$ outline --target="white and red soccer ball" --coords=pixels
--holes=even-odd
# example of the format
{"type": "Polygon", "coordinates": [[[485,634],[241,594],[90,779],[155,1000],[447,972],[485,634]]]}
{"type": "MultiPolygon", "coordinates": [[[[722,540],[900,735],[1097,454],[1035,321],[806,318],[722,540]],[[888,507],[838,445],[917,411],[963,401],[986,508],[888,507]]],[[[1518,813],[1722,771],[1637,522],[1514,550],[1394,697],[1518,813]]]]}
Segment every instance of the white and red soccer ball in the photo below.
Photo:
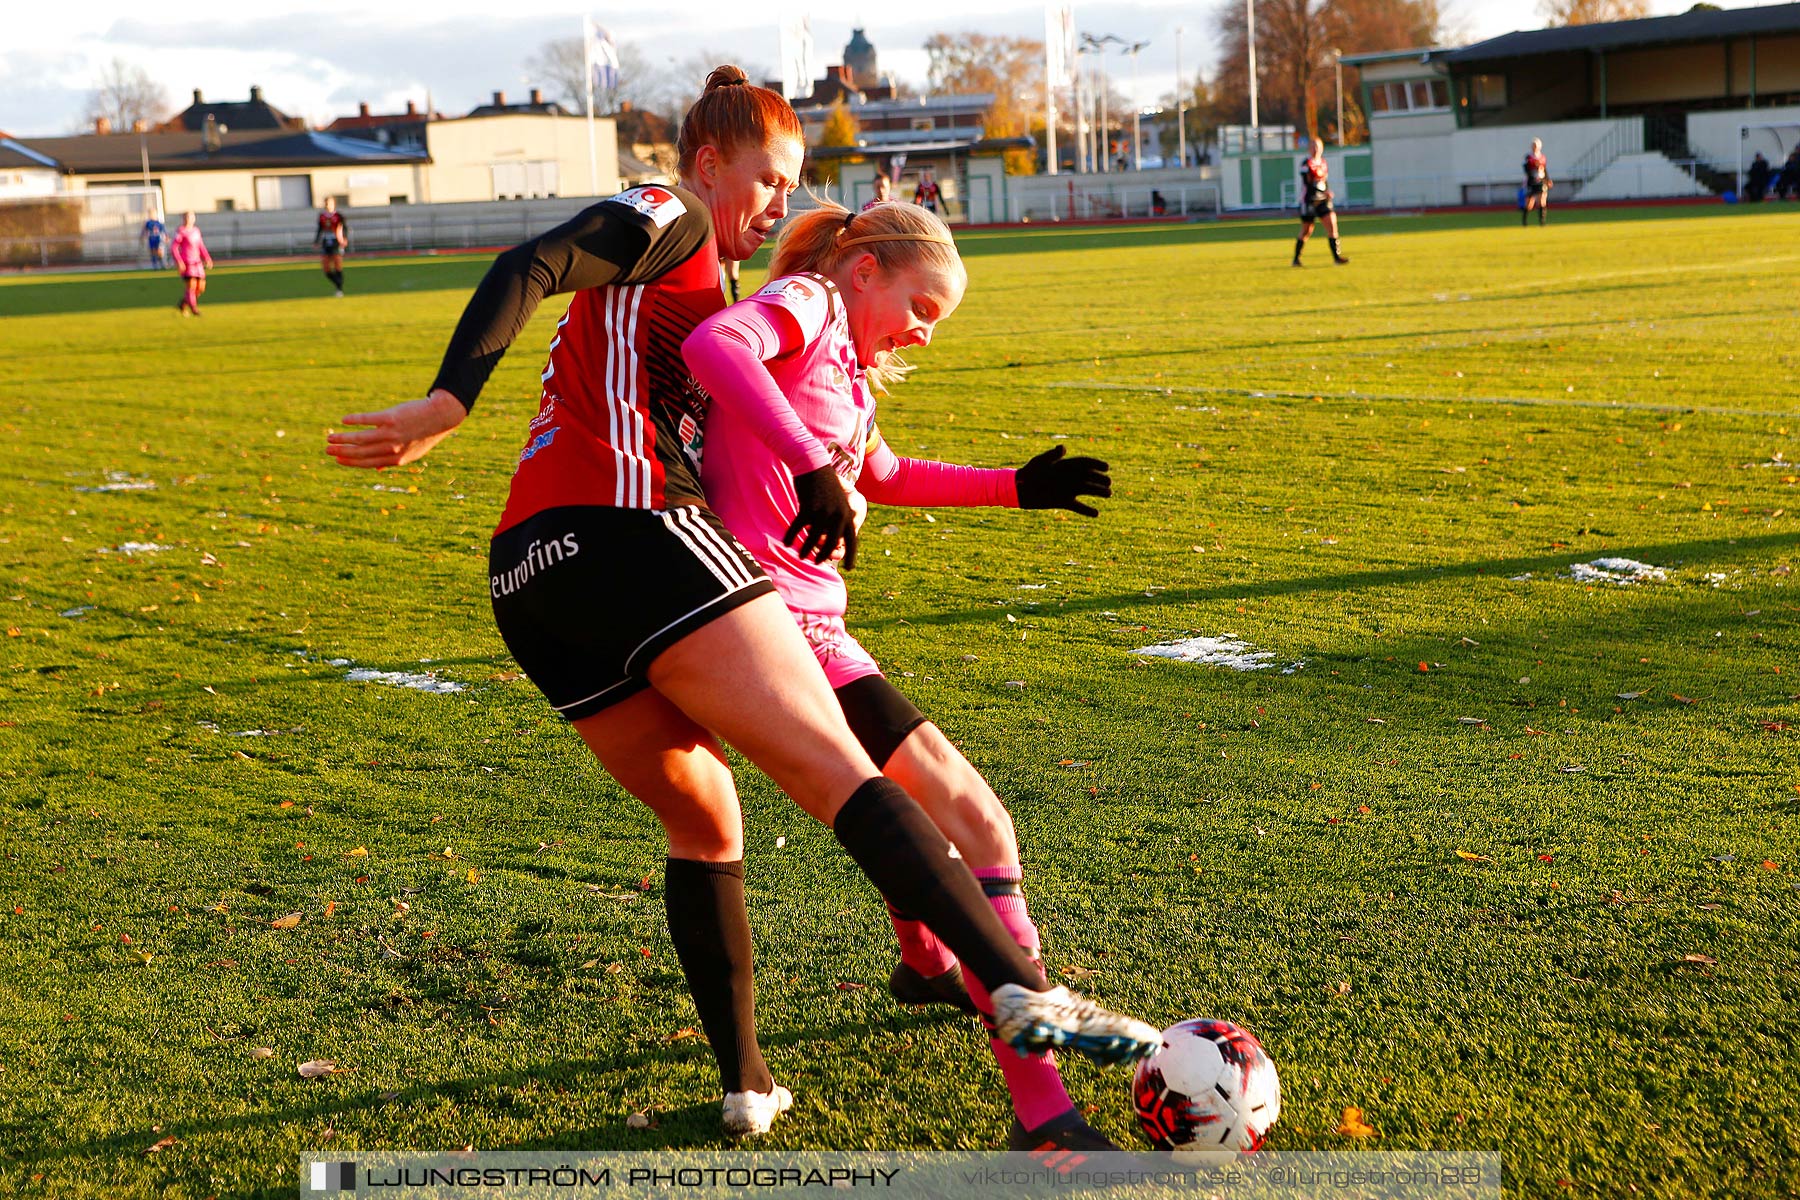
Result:
{"type": "Polygon", "coordinates": [[[1138,1064],[1133,1085],[1134,1107],[1144,1133],[1155,1148],[1179,1153],[1216,1152],[1251,1152],[1257,1150],[1280,1115],[1280,1086],[1274,1064],[1251,1032],[1229,1021],[1194,1019],[1176,1024],[1163,1031],[1161,1049],[1138,1064]]]}

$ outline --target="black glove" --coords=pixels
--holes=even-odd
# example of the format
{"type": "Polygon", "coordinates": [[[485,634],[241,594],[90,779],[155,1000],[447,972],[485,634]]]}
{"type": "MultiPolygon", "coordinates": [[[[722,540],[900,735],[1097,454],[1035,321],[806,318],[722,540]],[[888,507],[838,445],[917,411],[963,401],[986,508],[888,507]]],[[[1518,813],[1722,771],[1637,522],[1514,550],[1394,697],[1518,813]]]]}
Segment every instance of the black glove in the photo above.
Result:
{"type": "Polygon", "coordinates": [[[784,542],[795,547],[802,560],[825,562],[841,542],[844,547],[843,569],[849,569],[855,564],[857,535],[854,512],[847,493],[834,469],[829,465],[794,477],[794,481],[800,509],[783,536],[784,542]]]}
{"type": "Polygon", "coordinates": [[[1064,508],[1089,517],[1098,517],[1098,510],[1076,499],[1083,495],[1111,497],[1111,483],[1106,462],[1090,457],[1065,458],[1065,448],[1060,445],[1035,457],[1014,473],[1020,509],[1064,508]]]}

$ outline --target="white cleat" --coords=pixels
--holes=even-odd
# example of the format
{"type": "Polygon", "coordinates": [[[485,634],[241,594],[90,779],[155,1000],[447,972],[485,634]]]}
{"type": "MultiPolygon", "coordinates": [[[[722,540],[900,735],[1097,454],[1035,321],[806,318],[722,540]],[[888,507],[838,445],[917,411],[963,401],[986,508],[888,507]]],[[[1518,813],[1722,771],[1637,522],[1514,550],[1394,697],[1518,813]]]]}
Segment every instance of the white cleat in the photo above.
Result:
{"type": "Polygon", "coordinates": [[[335,293],[336,298],[343,298],[344,293],[341,289],[337,289],[335,293]]]}
{"type": "Polygon", "coordinates": [[[790,1109],[793,1102],[792,1093],[786,1088],[776,1084],[770,1093],[747,1091],[726,1093],[723,1103],[723,1125],[728,1135],[735,1137],[764,1134],[769,1132],[776,1118],[790,1109]]]}
{"type": "Polygon", "coordinates": [[[1003,985],[992,992],[996,1036],[1023,1054],[1036,1055],[1061,1047],[1104,1064],[1130,1062],[1150,1055],[1161,1046],[1161,1032],[1145,1022],[1106,1010],[1093,1002],[1060,986],[1043,991],[1032,991],[1016,984],[1003,985]]]}

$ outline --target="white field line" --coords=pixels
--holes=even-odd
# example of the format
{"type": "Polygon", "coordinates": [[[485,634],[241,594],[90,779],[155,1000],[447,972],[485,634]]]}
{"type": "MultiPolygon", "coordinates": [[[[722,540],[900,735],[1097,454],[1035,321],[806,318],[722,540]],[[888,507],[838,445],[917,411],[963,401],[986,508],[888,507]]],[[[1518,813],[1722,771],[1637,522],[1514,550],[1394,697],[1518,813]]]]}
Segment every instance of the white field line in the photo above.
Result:
{"type": "Polygon", "coordinates": [[[1454,406],[1458,404],[1531,407],[1566,407],[1608,410],[1671,413],[1695,413],[1752,418],[1800,418],[1800,412],[1743,409],[1686,404],[1668,404],[1547,397],[1430,396],[1356,392],[1344,393],[1318,389],[1295,391],[1199,385],[1151,385],[1106,381],[1063,380],[1038,383],[1019,381],[1013,386],[1055,389],[1135,392],[1150,395],[1220,395],[1256,399],[1287,399],[1308,401],[1316,396],[1326,400],[1362,402],[1413,402],[1454,406]]]}

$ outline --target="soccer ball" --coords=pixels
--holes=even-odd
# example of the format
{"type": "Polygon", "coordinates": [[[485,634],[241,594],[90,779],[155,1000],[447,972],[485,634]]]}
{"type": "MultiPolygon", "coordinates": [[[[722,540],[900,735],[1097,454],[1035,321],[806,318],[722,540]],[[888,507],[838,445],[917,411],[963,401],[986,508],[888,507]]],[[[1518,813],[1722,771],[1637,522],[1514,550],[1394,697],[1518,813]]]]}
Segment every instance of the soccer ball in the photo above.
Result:
{"type": "Polygon", "coordinates": [[[1280,1085],[1274,1065],[1253,1034],[1228,1020],[1193,1019],[1174,1025],[1163,1031],[1161,1049],[1137,1065],[1133,1086],[1134,1108],[1147,1138],[1156,1149],[1185,1153],[1258,1150],[1280,1114],[1280,1085]]]}

